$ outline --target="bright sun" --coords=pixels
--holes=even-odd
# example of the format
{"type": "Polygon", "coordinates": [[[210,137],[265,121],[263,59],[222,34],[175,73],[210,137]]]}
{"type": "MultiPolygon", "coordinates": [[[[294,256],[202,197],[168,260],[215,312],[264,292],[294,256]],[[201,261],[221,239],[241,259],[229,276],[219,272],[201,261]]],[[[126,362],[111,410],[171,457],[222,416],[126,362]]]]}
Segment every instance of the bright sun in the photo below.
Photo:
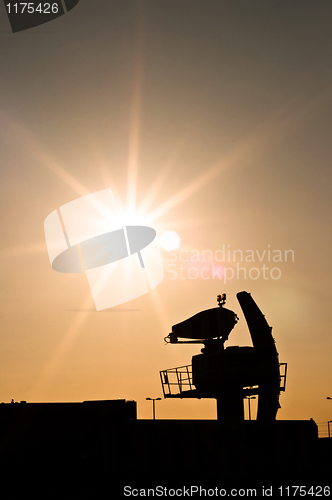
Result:
{"type": "Polygon", "coordinates": [[[160,243],[161,247],[167,251],[171,251],[176,249],[179,248],[181,241],[180,237],[178,235],[175,231],[170,231],[166,230],[161,236],[160,239],[160,243]]]}

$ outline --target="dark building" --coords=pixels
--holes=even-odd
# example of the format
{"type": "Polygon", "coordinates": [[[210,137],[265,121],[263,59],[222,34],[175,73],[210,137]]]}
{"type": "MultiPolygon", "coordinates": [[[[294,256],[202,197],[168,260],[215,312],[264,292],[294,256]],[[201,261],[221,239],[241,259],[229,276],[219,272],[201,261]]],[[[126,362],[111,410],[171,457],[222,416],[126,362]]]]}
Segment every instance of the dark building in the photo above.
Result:
{"type": "MultiPolygon", "coordinates": [[[[193,356],[191,365],[160,372],[164,397],[216,398],[218,420],[137,420],[136,402],[123,400],[87,401],[80,403],[4,403],[0,405],[0,468],[2,476],[2,488],[9,484],[13,499],[17,497],[17,489],[20,484],[25,492],[41,490],[43,498],[81,498],[124,498],[124,486],[150,488],[157,486],[172,488],[195,485],[213,488],[256,488],[254,496],[261,497],[262,488],[298,485],[324,487],[331,483],[331,439],[318,439],[318,430],[315,421],[276,421],[280,393],[285,390],[286,364],[280,363],[272,330],[250,294],[241,291],[237,296],[247,322],[254,347],[223,346],[238,319],[235,313],[223,307],[227,296],[218,296],[219,307],[204,311],[174,326],[167,339],[173,344],[186,342],[204,343],[201,353],[193,356]],[[254,395],[258,397],[257,420],[244,420],[243,399],[254,395]]],[[[293,491],[285,490],[285,496],[293,496],[293,491]]],[[[145,494],[133,496],[156,496],[152,489],[150,495],[145,494]]],[[[279,489],[275,489],[272,496],[278,496],[279,489]]],[[[309,490],[318,496],[320,490],[309,490]]],[[[230,496],[225,489],[223,496],[230,496]]]]}
{"type": "Polygon", "coordinates": [[[256,420],[244,422],[235,434],[224,422],[217,420],[136,420],[136,402],[120,400],[88,401],[80,403],[8,403],[0,405],[0,462],[3,488],[7,485],[15,492],[21,485],[25,491],[34,491],[43,485],[43,491],[52,494],[75,492],[81,497],[98,498],[105,487],[115,494],[109,498],[122,498],[124,485],[152,487],[158,484],[171,487],[181,484],[199,484],[213,486],[256,486],[272,484],[280,485],[301,484],[321,484],[330,477],[331,465],[331,440],[318,439],[317,427],[314,421],[275,421],[263,424],[256,420]]]}

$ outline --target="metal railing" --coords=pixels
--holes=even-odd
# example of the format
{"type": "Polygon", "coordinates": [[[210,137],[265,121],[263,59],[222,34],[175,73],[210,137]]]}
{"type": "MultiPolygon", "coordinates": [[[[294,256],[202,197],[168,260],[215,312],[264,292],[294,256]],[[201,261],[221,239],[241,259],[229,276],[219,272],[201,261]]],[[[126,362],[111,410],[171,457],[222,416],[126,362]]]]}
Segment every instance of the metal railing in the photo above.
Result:
{"type": "MultiPolygon", "coordinates": [[[[192,370],[192,365],[187,365],[179,367],[160,371],[161,380],[164,397],[181,396],[182,393],[196,389],[193,383],[192,370]]],[[[280,363],[280,391],[285,391],[287,368],[287,363],[280,363]]]]}
{"type": "Polygon", "coordinates": [[[185,391],[195,390],[192,380],[192,365],[188,365],[179,367],[161,371],[160,374],[164,397],[174,396],[180,394],[185,391]]]}
{"type": "Polygon", "coordinates": [[[318,437],[321,438],[332,438],[332,421],[326,421],[328,422],[323,422],[317,423],[318,429],[318,437]]]}

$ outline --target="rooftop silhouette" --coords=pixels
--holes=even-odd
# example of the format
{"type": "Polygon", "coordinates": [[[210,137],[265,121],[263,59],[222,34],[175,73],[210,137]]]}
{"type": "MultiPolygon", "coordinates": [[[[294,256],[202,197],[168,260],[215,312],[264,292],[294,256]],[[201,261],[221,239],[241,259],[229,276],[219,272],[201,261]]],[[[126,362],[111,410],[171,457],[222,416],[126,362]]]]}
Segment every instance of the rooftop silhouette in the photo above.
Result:
{"type": "Polygon", "coordinates": [[[218,307],[202,312],[174,326],[167,339],[171,343],[190,342],[203,343],[202,353],[192,357],[191,369],[187,366],[160,372],[165,398],[174,397],[216,398],[218,419],[214,420],[185,420],[137,419],[137,403],[125,399],[68,403],[29,403],[24,401],[0,404],[0,468],[8,483],[29,484],[36,473],[46,481],[48,493],[71,487],[75,494],[95,496],[97,491],[109,486],[121,498],[125,485],[133,484],[151,487],[161,484],[172,488],[181,483],[232,486],[274,484],[286,486],[326,480],[331,464],[331,439],[318,439],[318,430],[315,421],[276,421],[280,393],[285,387],[285,377],[281,373],[277,350],[270,326],[249,293],[240,291],[237,296],[247,322],[254,347],[223,346],[238,320],[235,313],[224,307],[226,296],[218,296],[218,307]],[[254,394],[258,397],[257,420],[244,420],[243,399],[254,394]],[[171,377],[175,374],[177,382],[172,384],[171,377]]]}

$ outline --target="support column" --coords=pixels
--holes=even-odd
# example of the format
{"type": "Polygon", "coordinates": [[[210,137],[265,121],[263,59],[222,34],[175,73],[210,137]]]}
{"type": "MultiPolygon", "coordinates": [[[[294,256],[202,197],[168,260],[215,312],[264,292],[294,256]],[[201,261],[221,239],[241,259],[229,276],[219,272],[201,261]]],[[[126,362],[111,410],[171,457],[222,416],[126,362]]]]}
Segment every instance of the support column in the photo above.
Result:
{"type": "Polygon", "coordinates": [[[224,472],[232,476],[236,473],[245,473],[246,467],[246,454],[244,428],[244,406],[243,402],[242,391],[233,388],[230,392],[218,394],[217,401],[217,415],[222,444],[223,466],[224,472]]]}

